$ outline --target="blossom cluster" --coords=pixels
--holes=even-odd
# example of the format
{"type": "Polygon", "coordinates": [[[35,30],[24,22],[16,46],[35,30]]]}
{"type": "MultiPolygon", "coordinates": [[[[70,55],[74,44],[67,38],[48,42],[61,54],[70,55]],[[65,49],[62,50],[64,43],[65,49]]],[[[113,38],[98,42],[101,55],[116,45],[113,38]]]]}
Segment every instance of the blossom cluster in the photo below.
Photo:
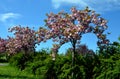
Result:
{"type": "Polygon", "coordinates": [[[45,20],[46,24],[50,30],[49,29],[49,33],[53,39],[55,41],[60,42],[58,43],[63,44],[67,42],[74,42],[70,40],[76,40],[76,41],[81,39],[82,35],[88,33],[94,33],[98,38],[98,45],[103,44],[107,44],[109,42],[106,38],[105,34],[102,33],[107,29],[107,20],[103,19],[105,18],[100,17],[100,15],[95,13],[96,12],[88,9],[90,8],[86,7],[86,9],[82,10],[78,10],[74,7],[72,8],[71,9],[71,14],[66,13],[64,12],[60,12],[57,14],[52,13],[48,14],[47,15],[48,18],[45,20]]]}
{"type": "Polygon", "coordinates": [[[44,28],[40,27],[38,31],[36,32],[36,36],[38,43],[43,42],[41,41],[46,42],[46,40],[50,38],[50,34],[48,34],[48,30],[44,28]]]}
{"type": "Polygon", "coordinates": [[[0,38],[0,53],[2,53],[6,52],[6,45],[8,41],[9,40],[0,38]]]}

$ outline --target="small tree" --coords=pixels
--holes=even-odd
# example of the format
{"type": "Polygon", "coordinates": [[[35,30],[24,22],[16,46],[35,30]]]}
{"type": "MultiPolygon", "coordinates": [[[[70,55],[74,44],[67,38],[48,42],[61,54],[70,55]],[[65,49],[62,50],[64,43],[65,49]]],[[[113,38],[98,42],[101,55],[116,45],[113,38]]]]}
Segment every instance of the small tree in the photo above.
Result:
{"type": "Polygon", "coordinates": [[[13,27],[9,29],[9,31],[14,33],[15,36],[13,37],[9,37],[8,36],[9,40],[6,46],[7,46],[7,50],[10,54],[17,53],[21,51],[24,51],[26,54],[30,52],[34,52],[35,48],[35,44],[37,43],[36,37],[36,33],[35,30],[33,30],[28,27],[15,26],[17,27],[13,27]]]}
{"type": "MultiPolygon", "coordinates": [[[[106,26],[107,21],[103,18],[98,16],[100,15],[98,14],[96,14],[95,11],[89,10],[89,9],[87,6],[86,9],[82,10],[78,10],[74,7],[72,8],[71,9],[71,14],[66,13],[64,12],[60,12],[57,14],[52,13],[48,14],[47,15],[47,19],[45,20],[46,24],[47,28],[48,26],[49,33],[48,33],[51,38],[54,38],[52,39],[56,42],[59,42],[60,45],[64,45],[62,44],[70,42],[71,43],[73,48],[72,59],[72,66],[73,64],[72,68],[74,65],[75,58],[76,52],[76,46],[77,44],[80,40],[83,34],[90,33],[94,33],[98,38],[99,39],[97,43],[98,45],[103,44],[107,44],[109,42],[106,38],[106,35],[102,33],[107,29],[107,24],[106,26]]],[[[72,74],[74,77],[74,72],[72,74]]]]}
{"type": "Polygon", "coordinates": [[[51,49],[52,51],[52,55],[51,53],[52,59],[53,60],[57,59],[56,58],[56,55],[60,46],[59,44],[53,44],[53,48],[51,49]]]}

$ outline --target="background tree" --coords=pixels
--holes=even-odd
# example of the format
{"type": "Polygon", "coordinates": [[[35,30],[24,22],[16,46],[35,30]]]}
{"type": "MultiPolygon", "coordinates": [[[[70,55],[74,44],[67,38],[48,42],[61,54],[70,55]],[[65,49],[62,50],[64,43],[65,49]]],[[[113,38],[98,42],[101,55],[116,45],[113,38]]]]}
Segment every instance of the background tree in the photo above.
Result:
{"type": "Polygon", "coordinates": [[[53,38],[53,41],[58,42],[59,42],[60,45],[64,45],[62,44],[70,42],[71,43],[73,48],[72,57],[72,66],[73,64],[72,68],[74,65],[75,58],[76,52],[76,46],[77,44],[80,40],[83,34],[90,33],[94,33],[98,38],[99,39],[97,43],[99,45],[103,44],[107,44],[109,42],[106,38],[106,35],[102,33],[107,29],[107,24],[106,26],[107,21],[103,18],[98,16],[100,15],[98,14],[96,14],[95,11],[90,11],[87,6],[85,10],[78,10],[74,7],[72,8],[71,9],[71,14],[66,13],[64,12],[60,12],[57,14],[52,13],[48,14],[47,15],[47,19],[45,20],[46,24],[47,28],[48,26],[49,33],[48,33],[51,38],[53,38]]]}
{"type": "Polygon", "coordinates": [[[33,30],[28,27],[27,27],[15,26],[17,27],[13,27],[9,29],[9,31],[14,33],[15,36],[13,37],[9,37],[9,41],[6,46],[7,46],[8,49],[7,50],[10,54],[19,53],[17,52],[24,51],[25,54],[26,52],[26,54],[30,52],[34,52],[35,48],[35,44],[37,43],[36,37],[36,33],[35,30],[33,30]]]}
{"type": "MultiPolygon", "coordinates": [[[[95,53],[93,50],[89,49],[88,48],[85,44],[78,44],[76,47],[76,53],[80,55],[84,55],[82,56],[90,54],[88,55],[94,55],[95,53]]],[[[73,51],[73,48],[69,48],[69,51],[73,51]]]]}

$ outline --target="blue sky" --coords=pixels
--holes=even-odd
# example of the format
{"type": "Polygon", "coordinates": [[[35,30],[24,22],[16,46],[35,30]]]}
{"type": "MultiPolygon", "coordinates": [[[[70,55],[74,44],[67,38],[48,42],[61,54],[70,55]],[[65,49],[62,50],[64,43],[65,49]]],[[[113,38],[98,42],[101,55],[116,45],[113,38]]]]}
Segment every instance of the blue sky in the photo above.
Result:
{"type": "MultiPolygon", "coordinates": [[[[120,0],[99,0],[101,1],[95,0],[1,0],[0,3],[0,37],[5,38],[8,36],[6,35],[11,35],[11,33],[8,33],[8,28],[12,27],[16,25],[28,26],[32,28],[32,27],[36,27],[34,28],[37,29],[41,26],[44,26],[44,20],[46,17],[46,13],[48,13],[52,12],[56,13],[62,10],[67,11],[65,12],[70,12],[70,8],[73,6],[75,6],[79,9],[83,9],[87,6],[91,7],[89,8],[91,9],[96,11],[96,12],[101,14],[101,16],[108,20],[108,30],[105,31],[107,32],[111,32],[111,33],[108,37],[112,43],[112,41],[117,41],[117,40],[120,35],[120,24],[119,26],[120,20],[120,0]]],[[[94,49],[95,50],[97,46],[96,45],[97,37],[96,39],[95,35],[89,34],[85,35],[83,35],[83,37],[81,41],[82,44],[87,44],[90,49],[94,49]]],[[[47,48],[52,46],[51,41],[46,42],[48,43],[41,43],[39,47],[37,47],[37,51],[38,50],[42,48],[47,48]]],[[[69,46],[70,48],[70,44],[68,44],[61,47],[60,52],[64,52],[69,46]]]]}

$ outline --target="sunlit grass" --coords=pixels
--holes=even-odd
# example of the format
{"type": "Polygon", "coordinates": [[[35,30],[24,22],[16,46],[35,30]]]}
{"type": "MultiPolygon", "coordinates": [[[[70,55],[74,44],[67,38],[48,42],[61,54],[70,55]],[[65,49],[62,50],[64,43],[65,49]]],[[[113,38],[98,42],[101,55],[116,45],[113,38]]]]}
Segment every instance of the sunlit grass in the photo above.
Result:
{"type": "Polygon", "coordinates": [[[6,66],[0,66],[0,79],[39,79],[39,78],[31,74],[24,71],[21,71],[16,68],[12,67],[8,65],[6,66]]]}

